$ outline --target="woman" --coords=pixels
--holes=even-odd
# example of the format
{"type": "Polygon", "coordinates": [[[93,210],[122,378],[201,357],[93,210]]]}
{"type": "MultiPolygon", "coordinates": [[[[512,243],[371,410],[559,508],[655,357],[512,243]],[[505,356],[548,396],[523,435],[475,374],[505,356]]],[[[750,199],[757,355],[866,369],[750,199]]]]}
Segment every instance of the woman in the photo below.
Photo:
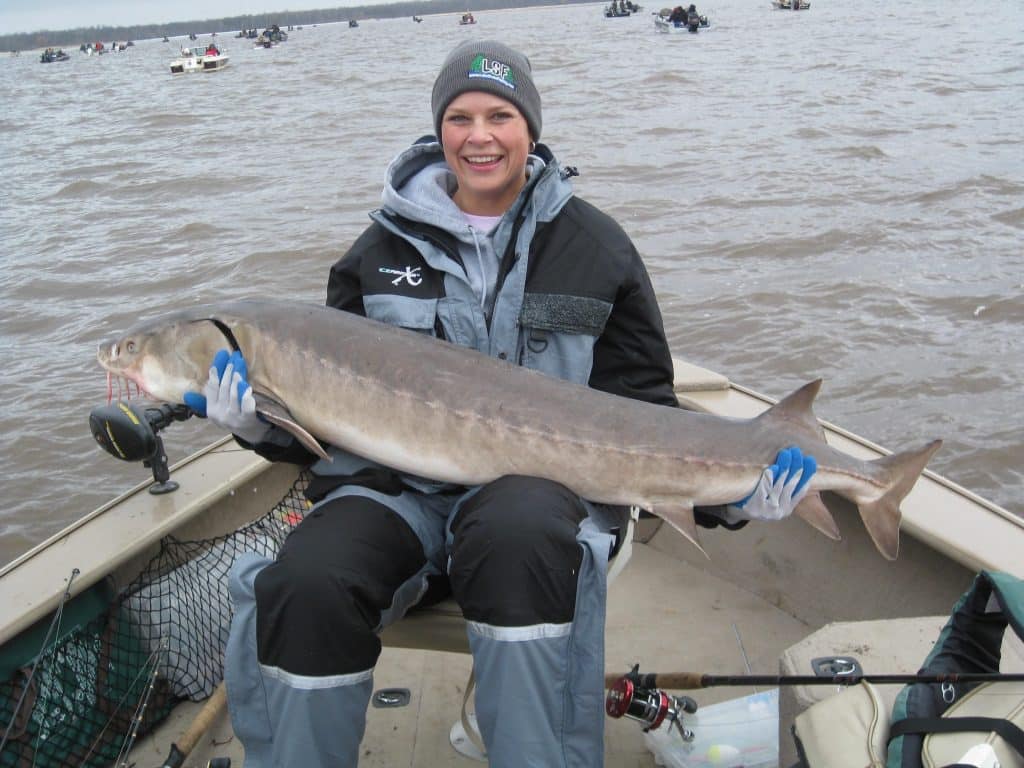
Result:
{"type": "MultiPolygon", "coordinates": [[[[291,534],[274,562],[251,555],[237,562],[230,582],[236,609],[226,656],[226,677],[234,729],[245,745],[247,766],[356,766],[380,643],[376,633],[422,599],[433,585],[446,582],[465,613],[477,682],[476,715],[492,766],[593,766],[602,764],[605,571],[626,511],[591,504],[555,482],[527,477],[504,477],[481,487],[463,488],[405,475],[332,447],[333,462],[317,462],[307,495],[317,504],[291,534]]],[[[459,46],[446,58],[432,90],[435,135],[419,141],[396,158],[388,169],[382,208],[370,215],[374,222],[330,270],[327,305],[428,334],[559,377],[620,395],[676,407],[671,359],[652,285],[631,240],[613,220],[573,194],[569,178],[540,139],[541,104],[526,56],[496,41],[477,41],[459,46]]],[[[204,393],[189,403],[272,460],[311,461],[309,453],[256,417],[241,358],[221,354],[204,393]]],[[[792,511],[814,466],[785,453],[793,468],[770,467],[753,497],[723,518],[780,517],[792,511]]],[[[709,527],[720,521],[706,510],[698,518],[709,527]]]]}

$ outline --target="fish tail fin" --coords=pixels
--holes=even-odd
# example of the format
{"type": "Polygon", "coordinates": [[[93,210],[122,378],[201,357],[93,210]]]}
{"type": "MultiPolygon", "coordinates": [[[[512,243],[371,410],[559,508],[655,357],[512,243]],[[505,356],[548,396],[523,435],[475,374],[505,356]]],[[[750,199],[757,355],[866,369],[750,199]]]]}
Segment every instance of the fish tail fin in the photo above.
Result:
{"type": "Polygon", "coordinates": [[[935,440],[918,449],[901,452],[870,461],[872,465],[882,470],[889,478],[882,495],[875,500],[857,505],[864,525],[880,553],[888,560],[896,560],[899,548],[899,528],[901,517],[899,505],[913,487],[930,459],[942,444],[942,440],[935,440]]]}

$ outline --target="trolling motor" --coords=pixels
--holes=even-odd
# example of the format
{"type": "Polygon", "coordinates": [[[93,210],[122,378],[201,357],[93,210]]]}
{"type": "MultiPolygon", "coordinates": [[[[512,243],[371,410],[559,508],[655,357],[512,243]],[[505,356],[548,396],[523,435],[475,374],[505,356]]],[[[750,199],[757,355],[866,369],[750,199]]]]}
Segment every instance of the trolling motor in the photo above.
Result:
{"type": "Polygon", "coordinates": [[[627,717],[643,723],[645,732],[657,729],[667,720],[670,728],[675,726],[684,741],[689,742],[695,738],[694,732],[682,724],[682,713],[693,714],[698,710],[697,702],[687,696],[674,696],[654,686],[654,677],[650,675],[640,675],[638,664],[633,666],[630,672],[614,681],[607,692],[605,705],[606,713],[613,718],[627,717]]]}
{"type": "Polygon", "coordinates": [[[158,495],[172,492],[178,488],[178,483],[170,480],[167,457],[159,431],[176,421],[185,421],[193,415],[192,411],[184,404],[164,404],[157,406],[145,406],[119,401],[115,403],[93,408],[89,417],[90,428],[93,436],[101,447],[116,458],[129,462],[142,461],[144,466],[151,468],[155,482],[148,489],[151,494],[158,495]]]}

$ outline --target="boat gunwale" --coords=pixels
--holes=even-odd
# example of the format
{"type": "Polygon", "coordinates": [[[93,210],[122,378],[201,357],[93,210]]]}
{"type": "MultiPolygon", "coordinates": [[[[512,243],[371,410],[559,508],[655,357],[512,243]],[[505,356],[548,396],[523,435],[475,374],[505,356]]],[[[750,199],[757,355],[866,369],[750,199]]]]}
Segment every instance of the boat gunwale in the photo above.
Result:
{"type": "Polygon", "coordinates": [[[235,488],[265,472],[273,464],[236,444],[230,434],[187,456],[170,467],[171,478],[181,481],[181,488],[172,494],[154,495],[147,493],[153,478],[135,486],[74,522],[0,569],[0,586],[8,579],[19,580],[4,590],[4,599],[0,604],[0,646],[54,610],[67,593],[72,599],[103,579],[119,567],[208,510],[234,492],[235,488]],[[74,547],[74,540],[117,522],[110,514],[116,510],[122,512],[126,527],[139,512],[148,508],[155,509],[155,514],[130,526],[132,534],[121,534],[106,541],[106,554],[91,549],[90,563],[79,566],[67,563],[65,547],[74,547]],[[204,470],[197,465],[214,454],[231,463],[231,469],[217,482],[195,483],[182,477],[181,473],[193,469],[202,477],[204,470]],[[79,570],[69,590],[66,580],[73,566],[79,570]],[[165,504],[165,509],[156,510],[153,506],[165,504]],[[142,535],[135,535],[140,527],[145,531],[142,535]]]}

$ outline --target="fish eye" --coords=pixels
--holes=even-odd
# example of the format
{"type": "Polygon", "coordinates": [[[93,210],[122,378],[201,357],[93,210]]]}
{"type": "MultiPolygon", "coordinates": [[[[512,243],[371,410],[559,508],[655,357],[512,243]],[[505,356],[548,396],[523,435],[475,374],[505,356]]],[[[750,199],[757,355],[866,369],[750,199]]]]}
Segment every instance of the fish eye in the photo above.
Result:
{"type": "Polygon", "coordinates": [[[130,340],[126,344],[127,353],[131,354],[135,352],[136,345],[134,341],[130,340]]]}

